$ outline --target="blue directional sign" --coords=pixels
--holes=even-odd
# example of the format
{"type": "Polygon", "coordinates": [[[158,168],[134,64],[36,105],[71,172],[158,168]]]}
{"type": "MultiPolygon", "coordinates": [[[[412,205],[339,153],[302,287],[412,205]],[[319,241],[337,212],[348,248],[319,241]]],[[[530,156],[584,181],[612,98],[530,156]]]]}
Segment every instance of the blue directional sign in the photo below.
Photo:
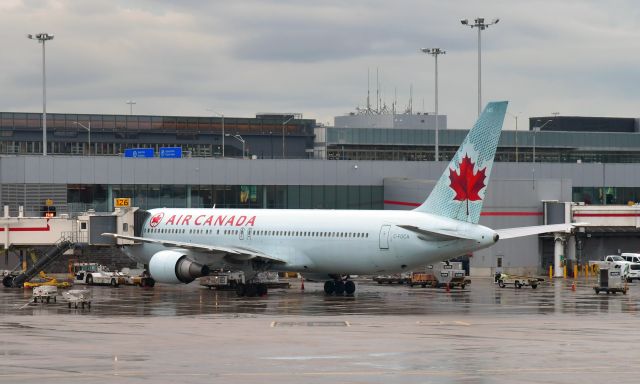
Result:
{"type": "Polygon", "coordinates": [[[124,156],[124,157],[137,158],[150,158],[154,157],[154,150],[151,148],[132,148],[130,149],[125,149],[124,156]]]}
{"type": "Polygon", "coordinates": [[[180,147],[161,147],[160,150],[160,158],[181,158],[182,156],[182,148],[180,147]]]}

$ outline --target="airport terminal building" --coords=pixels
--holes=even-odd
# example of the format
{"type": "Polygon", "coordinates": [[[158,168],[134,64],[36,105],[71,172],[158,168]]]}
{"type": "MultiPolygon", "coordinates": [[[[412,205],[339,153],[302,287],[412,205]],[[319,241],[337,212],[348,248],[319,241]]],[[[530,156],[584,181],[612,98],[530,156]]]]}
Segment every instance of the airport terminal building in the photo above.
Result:
{"type": "MultiPolygon", "coordinates": [[[[434,162],[434,130],[429,127],[321,127],[297,114],[265,114],[250,118],[225,118],[225,134],[222,130],[222,118],[56,114],[48,114],[48,156],[42,156],[41,114],[0,113],[0,204],[9,207],[10,216],[17,216],[21,206],[25,216],[40,216],[46,201],[51,201],[57,213],[73,215],[91,209],[101,213],[113,210],[113,199],[123,197],[133,198],[133,205],[145,209],[157,207],[208,207],[312,209],[410,209],[423,201],[466,134],[466,130],[445,129],[440,132],[440,159],[434,162]],[[153,157],[124,157],[126,149],[153,148],[153,157]],[[161,148],[181,148],[180,158],[159,158],[161,148]],[[87,126],[90,120],[91,130],[79,128],[77,122],[87,126]]],[[[480,223],[496,229],[550,223],[558,218],[549,204],[571,203],[583,210],[579,221],[589,221],[583,207],[628,207],[624,217],[640,217],[630,205],[640,201],[640,137],[636,123],[605,121],[597,130],[560,129],[550,123],[540,129],[535,129],[538,120],[560,119],[556,116],[549,118],[531,118],[529,131],[503,131],[480,223]]],[[[581,228],[574,236],[558,239],[552,235],[504,241],[469,257],[472,274],[490,274],[497,270],[543,273],[552,262],[557,242],[562,240],[567,259],[580,263],[611,253],[639,250],[637,224],[605,225],[581,228]]],[[[602,212],[593,217],[619,217],[620,213],[602,212]]]]}

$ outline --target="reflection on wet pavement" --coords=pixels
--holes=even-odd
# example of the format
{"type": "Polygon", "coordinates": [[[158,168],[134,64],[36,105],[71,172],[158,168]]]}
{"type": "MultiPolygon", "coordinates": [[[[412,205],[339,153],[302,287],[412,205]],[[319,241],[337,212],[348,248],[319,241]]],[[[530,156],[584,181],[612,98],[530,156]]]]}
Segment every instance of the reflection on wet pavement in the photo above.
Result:
{"type": "Polygon", "coordinates": [[[206,290],[194,284],[185,286],[157,285],[154,289],[94,287],[92,310],[68,309],[65,303],[30,304],[30,291],[1,289],[0,297],[0,382],[100,382],[153,380],[157,382],[251,382],[314,383],[318,382],[503,383],[523,382],[600,383],[615,375],[617,382],[638,382],[633,374],[621,375],[640,359],[640,333],[636,332],[640,284],[632,284],[628,295],[596,295],[591,288],[593,282],[579,281],[575,292],[571,291],[569,282],[560,279],[533,289],[499,288],[488,279],[475,279],[465,291],[359,283],[355,297],[326,297],[322,292],[322,284],[305,282],[306,291],[301,291],[296,280],[288,290],[272,290],[265,298],[237,298],[234,292],[206,290]]]}

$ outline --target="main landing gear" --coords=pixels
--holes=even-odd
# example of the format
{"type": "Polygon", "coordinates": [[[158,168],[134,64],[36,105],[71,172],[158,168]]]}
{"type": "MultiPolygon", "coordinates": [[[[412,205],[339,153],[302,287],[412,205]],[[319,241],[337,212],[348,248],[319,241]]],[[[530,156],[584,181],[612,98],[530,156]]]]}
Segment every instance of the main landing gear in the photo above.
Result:
{"type": "Polygon", "coordinates": [[[344,294],[349,295],[353,295],[356,289],[356,286],[354,282],[350,280],[344,280],[340,279],[329,280],[325,282],[324,287],[324,291],[326,295],[331,295],[335,293],[337,297],[344,294]]]}
{"type": "Polygon", "coordinates": [[[238,297],[253,297],[258,296],[262,297],[267,295],[268,291],[267,285],[262,283],[250,283],[246,284],[242,283],[236,284],[236,293],[238,297]]]}

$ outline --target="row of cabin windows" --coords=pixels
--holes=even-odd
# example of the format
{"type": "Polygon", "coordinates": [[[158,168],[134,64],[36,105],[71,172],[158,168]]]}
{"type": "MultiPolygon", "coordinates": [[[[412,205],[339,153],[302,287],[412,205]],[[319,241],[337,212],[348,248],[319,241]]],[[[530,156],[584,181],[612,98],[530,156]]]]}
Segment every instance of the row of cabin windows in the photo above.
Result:
{"type": "MultiPolygon", "coordinates": [[[[252,236],[275,236],[298,237],[309,237],[342,238],[369,238],[369,233],[337,232],[324,232],[302,231],[285,231],[263,230],[256,230],[252,232],[252,236]]],[[[150,228],[145,231],[149,233],[176,234],[181,234],[186,233],[186,229],[175,229],[171,228],[167,229],[163,228],[150,228]]],[[[210,229],[189,229],[188,234],[213,234],[214,230],[210,229]]],[[[239,230],[235,229],[228,229],[223,232],[224,235],[239,235],[239,230]]],[[[215,234],[220,234],[220,230],[218,229],[215,234]]]]}
{"type": "MultiPolygon", "coordinates": [[[[339,238],[367,238],[369,237],[368,233],[364,233],[340,232],[324,232],[302,231],[284,231],[262,230],[256,230],[252,232],[252,236],[273,236],[296,237],[324,237],[328,238],[332,237],[339,238]]],[[[236,231],[232,234],[237,234],[237,229],[236,231]]]]}

